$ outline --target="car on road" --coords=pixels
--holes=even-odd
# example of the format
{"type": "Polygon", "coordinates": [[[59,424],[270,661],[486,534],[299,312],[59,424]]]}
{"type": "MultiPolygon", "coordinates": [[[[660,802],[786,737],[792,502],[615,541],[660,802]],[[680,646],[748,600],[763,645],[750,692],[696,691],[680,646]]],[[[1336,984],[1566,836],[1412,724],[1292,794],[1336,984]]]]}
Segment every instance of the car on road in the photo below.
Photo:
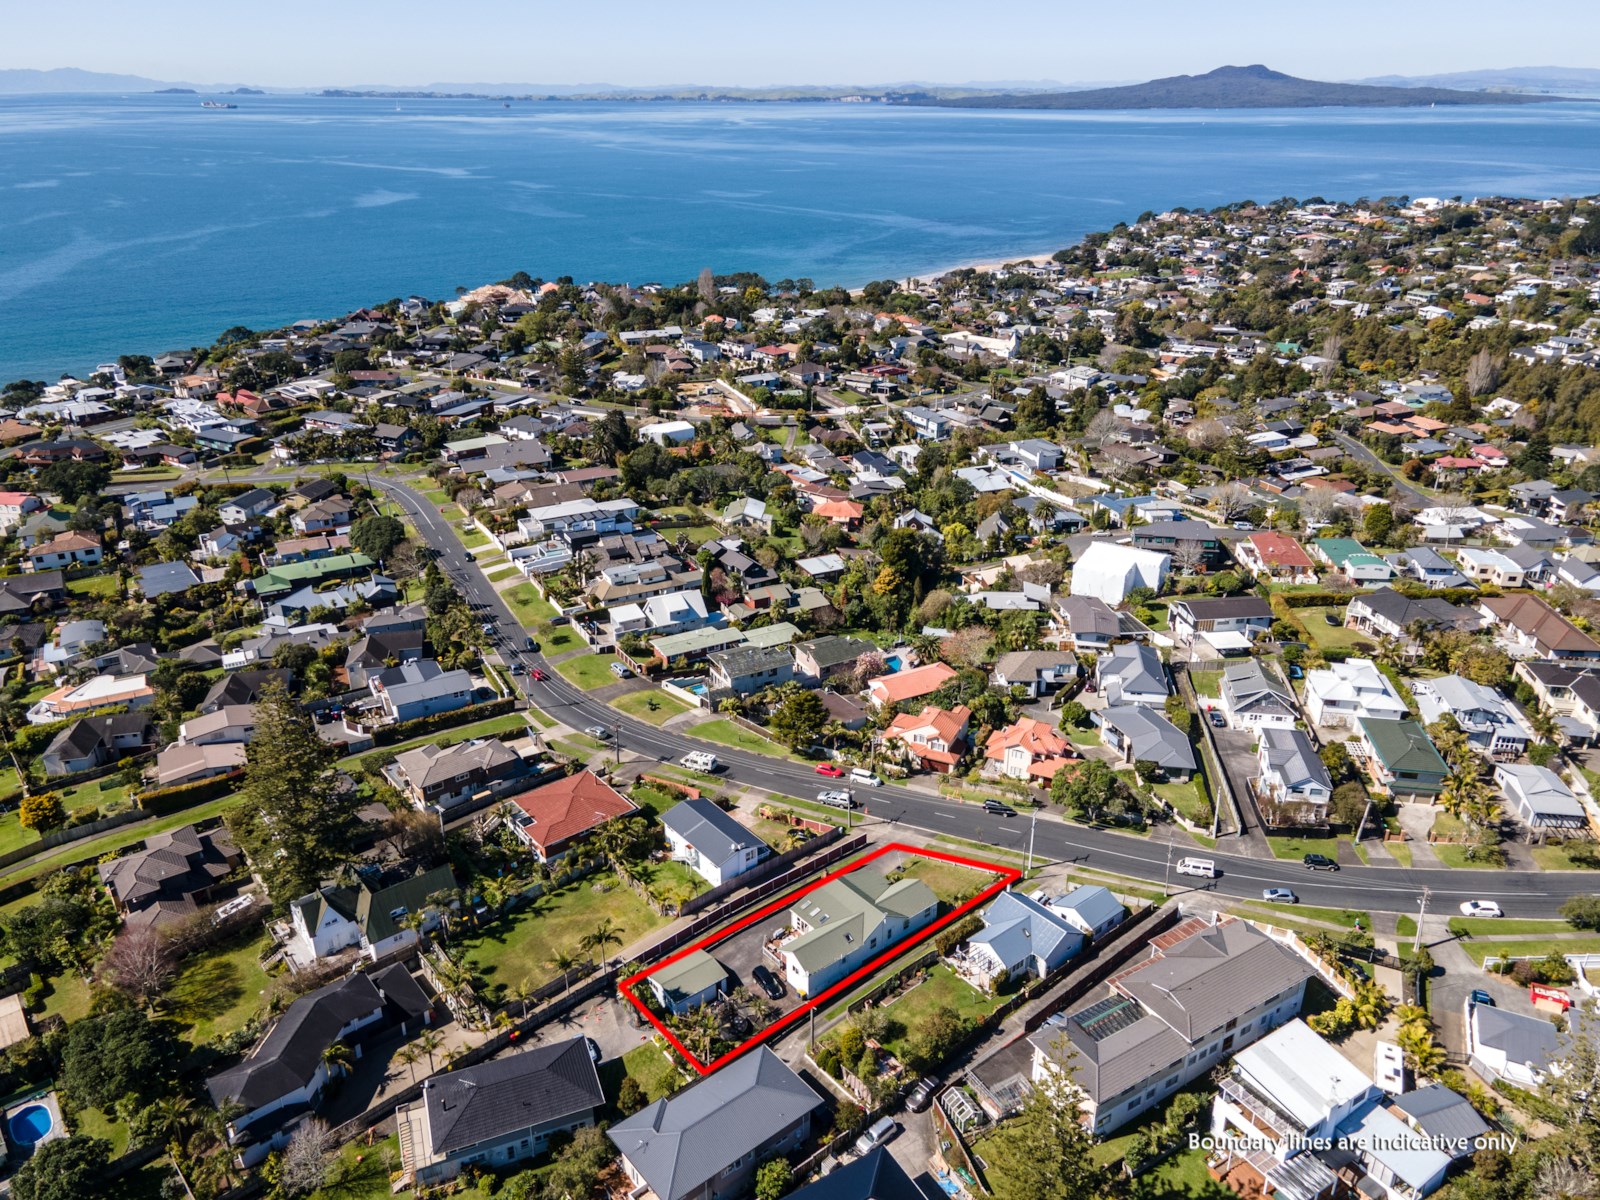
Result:
{"type": "Polygon", "coordinates": [[[854,1144],[855,1153],[859,1156],[864,1156],[876,1148],[885,1144],[894,1136],[899,1128],[892,1117],[885,1117],[874,1123],[854,1144]]]}
{"type": "Polygon", "coordinates": [[[1208,711],[1208,716],[1211,723],[1214,727],[1222,728],[1226,728],[1226,720],[1222,713],[1214,709],[1208,711]]]}
{"type": "Polygon", "coordinates": [[[631,673],[626,666],[618,662],[609,663],[609,671],[618,679],[625,679],[630,677],[631,673]]]}
{"type": "Polygon", "coordinates": [[[530,674],[531,678],[536,681],[545,681],[548,677],[546,673],[540,668],[535,667],[531,669],[530,674]]]}
{"type": "Polygon", "coordinates": [[[1319,853],[1309,853],[1303,856],[1303,864],[1307,869],[1315,871],[1339,871],[1339,864],[1333,859],[1319,853]]]}
{"type": "Polygon", "coordinates": [[[1504,916],[1501,906],[1496,902],[1489,900],[1467,900],[1460,905],[1461,914],[1468,917],[1491,918],[1499,918],[1504,916]]]}
{"type": "Polygon", "coordinates": [[[786,989],[783,983],[773,971],[764,965],[757,965],[752,972],[752,979],[770,999],[776,1000],[783,998],[786,994],[786,989]]]}
{"type": "Polygon", "coordinates": [[[1473,1005],[1481,1005],[1487,1007],[1497,1007],[1496,1002],[1492,996],[1486,991],[1482,989],[1473,989],[1470,994],[1469,999],[1469,1003],[1473,1005]]]}
{"type": "Polygon", "coordinates": [[[487,636],[495,636],[497,629],[493,622],[484,622],[481,627],[483,633],[487,636]]]}
{"type": "Polygon", "coordinates": [[[510,674],[514,676],[521,675],[526,672],[526,668],[519,662],[513,662],[509,668],[510,674]]]}
{"type": "Polygon", "coordinates": [[[908,1096],[908,1108],[913,1112],[921,1112],[927,1109],[941,1085],[941,1081],[938,1076],[928,1075],[918,1081],[908,1096]]]}
{"type": "Polygon", "coordinates": [[[838,778],[843,777],[846,773],[842,768],[830,763],[820,763],[813,769],[816,774],[832,778],[838,778]]]}
{"type": "Polygon", "coordinates": [[[1237,520],[1232,523],[1233,529],[1241,531],[1254,531],[1256,527],[1252,522],[1241,520],[1237,520]]]}
{"type": "Polygon", "coordinates": [[[604,741],[611,739],[612,735],[610,730],[602,726],[595,725],[584,728],[584,733],[591,737],[604,741]]]}
{"type": "Polygon", "coordinates": [[[585,1041],[587,1052],[593,1063],[598,1064],[602,1061],[602,1055],[601,1050],[598,1044],[593,1038],[585,1037],[585,1041]]]}
{"type": "Polygon", "coordinates": [[[990,798],[982,801],[982,808],[987,813],[1009,817],[1016,815],[1016,810],[1000,801],[990,798]]]}
{"type": "Polygon", "coordinates": [[[854,768],[849,773],[852,783],[860,786],[873,787],[882,786],[883,781],[873,773],[860,768],[854,768]]]}
{"type": "Polygon", "coordinates": [[[530,638],[528,639],[527,650],[534,653],[538,653],[541,648],[540,644],[536,641],[530,638]]]}
{"type": "Polygon", "coordinates": [[[1264,888],[1262,894],[1262,900],[1275,903],[1292,904],[1298,903],[1298,899],[1295,893],[1288,888],[1274,887],[1264,888]]]}
{"type": "Polygon", "coordinates": [[[816,797],[818,802],[830,806],[848,808],[854,807],[853,799],[850,792],[846,790],[825,790],[818,793],[816,797]]]}
{"type": "Polygon", "coordinates": [[[474,553],[470,551],[464,551],[463,556],[466,561],[470,563],[477,562],[474,553]]]}

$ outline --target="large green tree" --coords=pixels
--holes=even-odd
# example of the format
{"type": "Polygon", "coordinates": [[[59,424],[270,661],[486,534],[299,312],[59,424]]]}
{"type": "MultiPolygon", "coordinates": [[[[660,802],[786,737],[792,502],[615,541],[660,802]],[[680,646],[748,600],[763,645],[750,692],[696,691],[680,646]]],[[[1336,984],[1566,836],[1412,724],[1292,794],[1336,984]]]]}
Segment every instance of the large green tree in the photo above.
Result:
{"type": "Polygon", "coordinates": [[[41,488],[46,491],[58,494],[67,503],[74,504],[82,498],[96,495],[104,488],[110,477],[109,469],[102,464],[66,460],[51,464],[41,470],[38,477],[41,488]]]}
{"type": "Polygon", "coordinates": [[[131,1095],[144,1104],[156,1099],[175,1076],[180,1051],[167,1022],[151,1020],[143,1010],[129,1008],[70,1024],[62,1055],[61,1085],[77,1104],[109,1110],[120,1100],[131,1095]]]}
{"type": "Polygon", "coordinates": [[[1052,1079],[1035,1086],[1019,1116],[1005,1123],[984,1146],[992,1191],[997,1200],[1097,1200],[1111,1191],[1112,1179],[1093,1162],[1090,1139],[1079,1119],[1080,1115],[1077,1097],[1065,1080],[1052,1079]]]}
{"type": "Polygon", "coordinates": [[[774,712],[771,719],[771,729],[780,741],[792,748],[813,744],[821,735],[827,721],[827,710],[815,692],[799,691],[785,699],[774,712]]]}
{"type": "Polygon", "coordinates": [[[352,522],[349,534],[351,544],[362,553],[376,560],[386,560],[396,547],[405,537],[405,529],[401,522],[391,516],[369,515],[352,522]]]}
{"type": "Polygon", "coordinates": [[[264,689],[256,707],[256,733],[248,748],[241,802],[226,815],[229,828],[268,888],[271,898],[280,907],[316,889],[348,856],[351,832],[358,800],[356,792],[334,770],[335,750],[317,734],[310,719],[300,710],[281,685],[274,683],[264,689]]]}
{"type": "Polygon", "coordinates": [[[40,1145],[11,1179],[11,1195],[17,1200],[96,1200],[100,1197],[115,1194],[115,1189],[107,1189],[100,1181],[100,1174],[113,1157],[111,1144],[103,1139],[75,1135],[40,1145]]]}

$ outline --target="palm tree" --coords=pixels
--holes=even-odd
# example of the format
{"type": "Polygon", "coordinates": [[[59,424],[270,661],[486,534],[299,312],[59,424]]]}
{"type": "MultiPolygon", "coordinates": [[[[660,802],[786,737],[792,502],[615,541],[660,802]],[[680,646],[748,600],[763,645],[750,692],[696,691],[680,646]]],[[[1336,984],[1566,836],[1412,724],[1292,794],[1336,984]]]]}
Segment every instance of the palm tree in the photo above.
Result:
{"type": "Polygon", "coordinates": [[[415,1066],[422,1056],[422,1052],[417,1044],[407,1044],[398,1051],[395,1056],[395,1061],[408,1069],[409,1078],[414,1084],[415,1080],[415,1066]]]}
{"type": "Polygon", "coordinates": [[[413,1043],[419,1052],[428,1058],[430,1073],[434,1070],[435,1056],[441,1045],[441,1039],[436,1031],[430,1028],[422,1033],[413,1043]]]}
{"type": "MultiPolygon", "coordinates": [[[[553,970],[560,972],[563,978],[563,994],[570,990],[570,973],[578,964],[578,959],[567,950],[561,949],[553,952],[546,965],[553,970]]],[[[527,1002],[526,998],[531,994],[532,989],[527,986],[529,981],[525,980],[516,987],[522,989],[523,997],[523,1016],[526,1017],[527,1002]]]]}
{"type": "Polygon", "coordinates": [[[352,1069],[355,1060],[353,1052],[345,1043],[336,1041],[324,1050],[321,1057],[323,1065],[327,1067],[330,1076],[337,1076],[347,1073],[352,1069]]]}
{"type": "Polygon", "coordinates": [[[607,917],[598,924],[593,932],[585,936],[582,941],[583,948],[600,956],[602,968],[606,965],[608,947],[614,945],[620,948],[622,944],[622,938],[612,919],[607,917]]]}
{"type": "Polygon", "coordinates": [[[151,1105],[150,1118],[152,1130],[168,1141],[177,1140],[197,1122],[193,1102],[188,1096],[174,1095],[160,1098],[151,1105]]]}

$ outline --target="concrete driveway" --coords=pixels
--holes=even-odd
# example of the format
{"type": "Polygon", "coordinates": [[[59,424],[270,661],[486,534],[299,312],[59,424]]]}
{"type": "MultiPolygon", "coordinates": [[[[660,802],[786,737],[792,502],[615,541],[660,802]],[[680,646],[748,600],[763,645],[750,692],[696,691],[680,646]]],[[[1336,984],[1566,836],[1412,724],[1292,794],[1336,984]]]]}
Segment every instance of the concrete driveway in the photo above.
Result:
{"type": "Polygon", "coordinates": [[[764,964],[784,983],[782,972],[762,951],[763,941],[788,924],[786,912],[774,912],[764,920],[754,923],[707,949],[752,996],[763,996],[775,1009],[774,1019],[793,1010],[801,1002],[785,982],[786,995],[780,999],[772,1001],[753,979],[754,967],[764,964]]]}

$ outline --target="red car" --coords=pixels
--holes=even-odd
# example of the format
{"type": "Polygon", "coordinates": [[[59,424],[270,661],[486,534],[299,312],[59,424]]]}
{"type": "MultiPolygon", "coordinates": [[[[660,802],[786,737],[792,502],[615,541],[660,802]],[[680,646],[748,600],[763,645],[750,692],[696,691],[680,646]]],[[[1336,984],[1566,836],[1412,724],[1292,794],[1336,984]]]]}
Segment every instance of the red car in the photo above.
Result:
{"type": "Polygon", "coordinates": [[[838,778],[845,776],[845,771],[841,768],[835,765],[827,763],[823,763],[815,766],[815,773],[832,778],[838,778]]]}
{"type": "Polygon", "coordinates": [[[536,681],[543,681],[547,679],[546,673],[541,668],[532,668],[530,672],[531,678],[536,681]]]}

